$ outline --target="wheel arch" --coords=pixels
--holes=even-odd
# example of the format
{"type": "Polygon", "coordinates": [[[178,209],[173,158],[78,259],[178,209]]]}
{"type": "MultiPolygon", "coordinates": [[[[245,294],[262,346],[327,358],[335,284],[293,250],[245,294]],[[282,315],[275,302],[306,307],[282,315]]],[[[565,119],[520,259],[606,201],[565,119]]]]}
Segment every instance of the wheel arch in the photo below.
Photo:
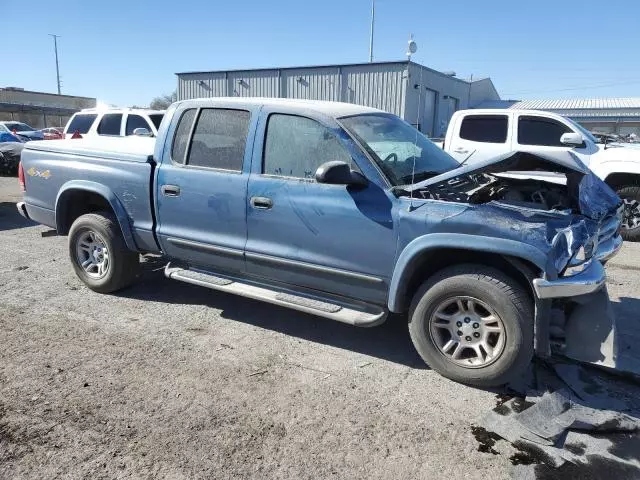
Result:
{"type": "Polygon", "coordinates": [[[107,187],[99,183],[80,180],[74,180],[63,185],[57,195],[55,206],[56,229],[59,235],[67,235],[72,224],[78,217],[84,214],[107,210],[112,212],[116,218],[128,249],[138,251],[135,243],[129,222],[128,214],[114,193],[107,187]]]}
{"type": "Polygon", "coordinates": [[[511,240],[485,237],[463,234],[431,234],[412,241],[402,252],[399,257],[391,279],[388,303],[388,309],[395,313],[403,313],[407,311],[414,293],[423,281],[446,266],[462,263],[474,263],[498,268],[510,274],[530,291],[535,299],[531,284],[531,277],[546,270],[547,258],[541,251],[532,246],[511,240]]]}

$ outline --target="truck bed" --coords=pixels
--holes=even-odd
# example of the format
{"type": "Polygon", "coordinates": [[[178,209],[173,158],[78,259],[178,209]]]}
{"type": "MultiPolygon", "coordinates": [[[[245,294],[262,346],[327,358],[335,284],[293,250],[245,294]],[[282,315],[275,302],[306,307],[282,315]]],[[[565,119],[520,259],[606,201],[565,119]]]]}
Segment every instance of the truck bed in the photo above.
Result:
{"type": "MultiPolygon", "coordinates": [[[[156,139],[143,137],[97,137],[99,138],[30,142],[26,144],[22,157],[26,188],[24,198],[26,211],[33,220],[59,230],[64,213],[59,208],[62,199],[80,189],[101,195],[111,203],[120,223],[130,227],[130,236],[126,239],[136,250],[153,252],[159,250],[153,235],[154,217],[152,200],[153,168],[152,157],[156,139]]],[[[76,201],[83,201],[80,196],[76,201]]]]}

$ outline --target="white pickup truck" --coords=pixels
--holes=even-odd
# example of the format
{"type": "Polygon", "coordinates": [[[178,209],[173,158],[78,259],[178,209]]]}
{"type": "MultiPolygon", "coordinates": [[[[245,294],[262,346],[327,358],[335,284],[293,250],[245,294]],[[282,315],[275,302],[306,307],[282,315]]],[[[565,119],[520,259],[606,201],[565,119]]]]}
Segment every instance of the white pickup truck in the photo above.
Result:
{"type": "Polygon", "coordinates": [[[468,164],[479,162],[514,151],[521,151],[561,156],[571,151],[598,176],[614,189],[625,202],[625,210],[622,228],[622,236],[627,240],[640,242],[640,147],[600,143],[590,132],[568,118],[548,112],[531,110],[499,109],[479,109],[456,111],[451,119],[442,148],[459,161],[468,164]]]}

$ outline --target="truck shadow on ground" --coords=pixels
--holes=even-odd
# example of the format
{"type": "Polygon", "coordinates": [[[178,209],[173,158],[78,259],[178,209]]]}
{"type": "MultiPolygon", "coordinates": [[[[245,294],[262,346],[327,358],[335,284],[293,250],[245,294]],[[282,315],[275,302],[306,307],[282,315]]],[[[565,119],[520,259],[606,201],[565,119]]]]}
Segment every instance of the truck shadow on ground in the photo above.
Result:
{"type": "Polygon", "coordinates": [[[0,202],[0,231],[10,230],[29,227],[36,225],[36,223],[21,216],[18,211],[14,202],[0,202]]]}
{"type": "Polygon", "coordinates": [[[163,303],[204,305],[221,310],[220,316],[225,319],[241,322],[302,339],[368,355],[418,369],[428,368],[416,352],[410,340],[406,316],[391,316],[382,325],[371,328],[361,328],[317,317],[270,304],[167,279],[162,270],[166,262],[145,256],[142,266],[141,278],[132,287],[118,293],[119,296],[163,303]]]}

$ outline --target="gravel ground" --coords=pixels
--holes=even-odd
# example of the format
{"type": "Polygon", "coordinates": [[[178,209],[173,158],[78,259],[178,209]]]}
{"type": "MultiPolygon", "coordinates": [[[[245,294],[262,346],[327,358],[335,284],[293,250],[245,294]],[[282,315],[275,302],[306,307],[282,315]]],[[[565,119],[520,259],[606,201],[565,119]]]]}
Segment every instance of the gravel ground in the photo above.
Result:
{"type": "MultiPolygon", "coordinates": [[[[404,318],[394,318],[377,328],[361,329],[165,279],[158,262],[146,261],[141,282],[117,295],[101,295],[90,291],[75,277],[67,259],[66,237],[40,237],[47,228],[30,223],[17,215],[13,203],[19,200],[16,179],[0,178],[0,478],[315,478],[431,478],[500,479],[511,477],[513,447],[501,440],[494,445],[497,454],[480,452],[471,427],[496,404],[496,392],[471,388],[446,380],[426,367],[411,347],[404,318]]],[[[618,315],[638,316],[640,293],[637,286],[640,244],[629,244],[609,267],[609,287],[618,315]]]]}

